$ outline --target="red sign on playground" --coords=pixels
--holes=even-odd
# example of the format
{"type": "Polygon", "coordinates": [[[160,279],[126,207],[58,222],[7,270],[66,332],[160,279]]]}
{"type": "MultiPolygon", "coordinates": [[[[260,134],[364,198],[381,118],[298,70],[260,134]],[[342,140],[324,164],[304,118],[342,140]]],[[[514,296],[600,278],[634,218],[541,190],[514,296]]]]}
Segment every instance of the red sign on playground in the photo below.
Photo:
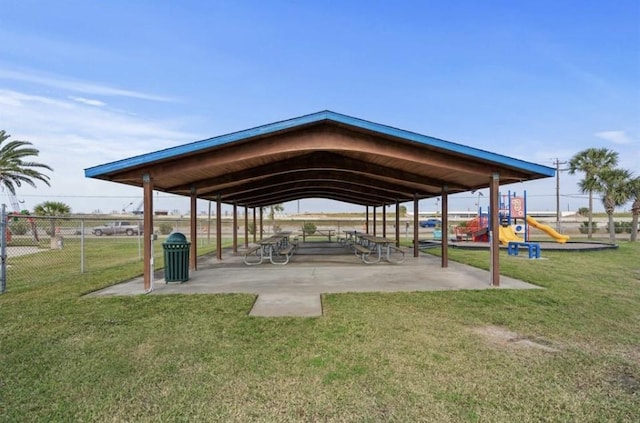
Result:
{"type": "Polygon", "coordinates": [[[512,197],[510,200],[511,208],[510,213],[512,218],[525,218],[525,205],[523,197],[512,197]]]}

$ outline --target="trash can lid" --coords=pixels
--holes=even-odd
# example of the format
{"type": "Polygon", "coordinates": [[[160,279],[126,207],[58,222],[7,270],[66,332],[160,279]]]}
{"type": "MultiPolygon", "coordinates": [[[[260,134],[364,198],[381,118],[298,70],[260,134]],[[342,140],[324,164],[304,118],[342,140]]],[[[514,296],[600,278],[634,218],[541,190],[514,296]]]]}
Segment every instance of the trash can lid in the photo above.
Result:
{"type": "Polygon", "coordinates": [[[166,243],[178,243],[182,244],[187,243],[187,239],[185,235],[182,233],[178,232],[174,232],[166,239],[166,243]]]}

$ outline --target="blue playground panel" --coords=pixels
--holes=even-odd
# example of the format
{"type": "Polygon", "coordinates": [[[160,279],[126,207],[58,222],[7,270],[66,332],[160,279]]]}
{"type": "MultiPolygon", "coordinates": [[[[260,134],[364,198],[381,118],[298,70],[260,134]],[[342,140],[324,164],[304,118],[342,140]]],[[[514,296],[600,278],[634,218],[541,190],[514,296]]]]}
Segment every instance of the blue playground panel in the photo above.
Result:
{"type": "Polygon", "coordinates": [[[508,244],[508,255],[518,255],[520,247],[524,247],[528,249],[529,259],[540,258],[541,253],[540,244],[538,243],[512,241],[511,241],[508,244]]]}

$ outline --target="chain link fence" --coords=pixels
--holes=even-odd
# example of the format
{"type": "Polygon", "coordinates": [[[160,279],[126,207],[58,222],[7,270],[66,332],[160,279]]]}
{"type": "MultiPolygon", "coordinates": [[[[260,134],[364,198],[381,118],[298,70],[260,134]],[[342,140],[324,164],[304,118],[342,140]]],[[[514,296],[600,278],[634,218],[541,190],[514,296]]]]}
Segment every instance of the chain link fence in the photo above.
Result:
{"type": "MultiPolygon", "coordinates": [[[[132,263],[139,263],[141,274],[143,270],[143,243],[151,233],[144,228],[142,216],[115,217],[123,220],[114,220],[114,216],[108,217],[89,216],[81,217],[47,217],[10,213],[6,213],[3,207],[0,219],[1,244],[0,293],[8,287],[17,287],[44,278],[55,280],[67,278],[72,279],[74,275],[116,267],[132,263]]],[[[274,222],[264,218],[262,235],[268,237],[274,232],[285,230],[301,234],[303,228],[309,225],[318,230],[317,235],[330,228],[336,235],[345,230],[365,230],[364,219],[333,219],[329,220],[276,218],[274,222]]],[[[172,232],[183,232],[190,242],[190,219],[170,216],[155,216],[153,232],[156,236],[153,242],[154,268],[158,270],[164,267],[163,243],[172,232]]],[[[197,223],[198,255],[213,253],[216,247],[216,219],[199,216],[197,223]]],[[[246,230],[244,216],[239,216],[237,223],[238,246],[241,250],[245,243],[245,231],[248,235],[246,244],[254,241],[254,227],[252,215],[247,221],[246,230]]],[[[232,245],[233,219],[225,215],[222,219],[222,244],[225,249],[232,245]]],[[[393,236],[393,221],[387,220],[387,234],[393,236]]],[[[403,235],[409,236],[408,225],[402,222],[403,235]]],[[[378,219],[378,234],[382,233],[378,219]]],[[[260,239],[259,230],[255,239],[260,239]]]]}
{"type": "MultiPolygon", "coordinates": [[[[143,227],[143,221],[139,216],[116,222],[111,218],[89,217],[46,217],[7,213],[3,210],[0,218],[2,271],[0,275],[0,292],[4,292],[6,287],[26,284],[42,275],[55,273],[68,276],[139,262],[142,270],[144,240],[151,236],[143,227]]],[[[189,239],[190,231],[190,220],[183,218],[155,219],[153,250],[155,268],[163,268],[164,262],[162,243],[171,232],[183,232],[189,239]]],[[[215,233],[209,233],[210,223],[198,221],[198,253],[203,254],[213,252],[216,244],[215,233]]],[[[231,223],[222,231],[231,233],[231,223]]],[[[215,220],[211,226],[215,228],[215,220]]]]}

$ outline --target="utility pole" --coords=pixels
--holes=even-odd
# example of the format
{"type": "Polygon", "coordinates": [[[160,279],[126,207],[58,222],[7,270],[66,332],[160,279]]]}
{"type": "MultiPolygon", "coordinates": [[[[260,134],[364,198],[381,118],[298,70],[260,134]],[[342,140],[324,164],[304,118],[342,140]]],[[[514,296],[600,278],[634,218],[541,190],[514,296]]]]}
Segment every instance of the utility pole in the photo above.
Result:
{"type": "Polygon", "coordinates": [[[556,230],[561,231],[560,223],[561,219],[560,202],[560,172],[567,169],[560,169],[560,165],[568,164],[565,162],[561,162],[557,157],[554,163],[556,167],[556,230]]]}

